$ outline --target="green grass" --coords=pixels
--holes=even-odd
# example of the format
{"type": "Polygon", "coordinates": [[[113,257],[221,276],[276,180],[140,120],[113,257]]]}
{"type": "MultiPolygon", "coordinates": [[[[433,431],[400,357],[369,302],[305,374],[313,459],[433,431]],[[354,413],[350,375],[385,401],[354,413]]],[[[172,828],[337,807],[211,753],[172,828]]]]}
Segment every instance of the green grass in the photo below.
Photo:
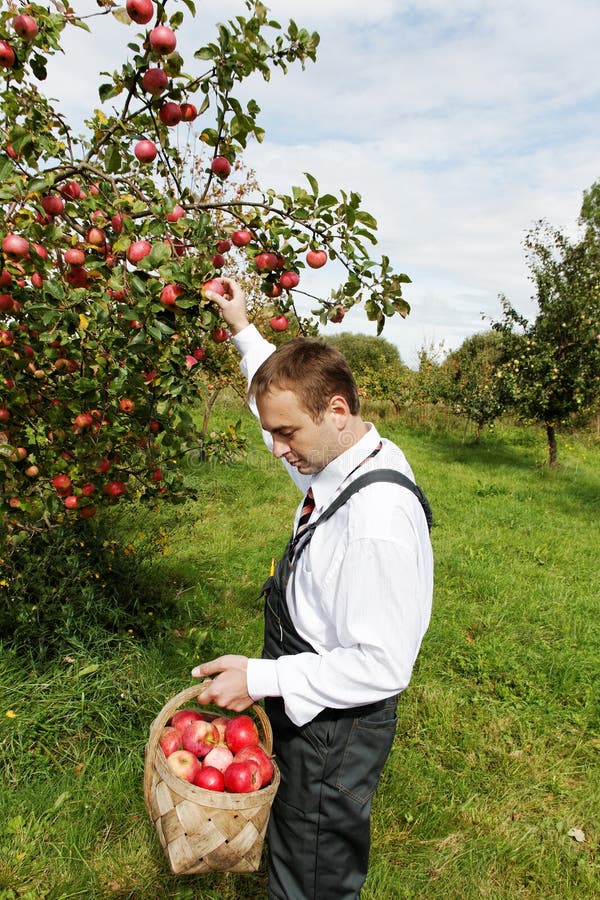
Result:
{"type": "MultiPolygon", "coordinates": [[[[484,436],[478,446],[463,444],[461,428],[407,425],[390,418],[379,429],[402,445],[431,501],[435,517],[436,587],[433,618],[410,687],[400,701],[398,735],[374,803],[371,869],[362,898],[596,898],[600,893],[600,673],[599,578],[600,458],[598,446],[581,434],[561,440],[561,467],[556,472],[545,469],[543,435],[506,426],[484,436]],[[581,843],[568,834],[572,828],[585,833],[581,843]]],[[[187,477],[198,498],[157,512],[133,509],[112,513],[104,524],[151,579],[165,603],[150,607],[158,626],[147,638],[135,627],[93,632],[93,641],[65,635],[63,651],[48,660],[6,648],[0,656],[1,711],[0,730],[5,783],[0,798],[0,898],[186,898],[202,900],[265,897],[265,874],[171,877],[142,801],[143,750],[151,720],[169,697],[192,682],[188,673],[195,662],[225,652],[258,653],[261,642],[261,603],[256,599],[272,558],[282,550],[298,495],[283,473],[261,449],[257,427],[244,417],[250,443],[249,459],[221,467],[190,462],[187,477]],[[156,553],[147,556],[147,535],[161,535],[156,553]]]]}

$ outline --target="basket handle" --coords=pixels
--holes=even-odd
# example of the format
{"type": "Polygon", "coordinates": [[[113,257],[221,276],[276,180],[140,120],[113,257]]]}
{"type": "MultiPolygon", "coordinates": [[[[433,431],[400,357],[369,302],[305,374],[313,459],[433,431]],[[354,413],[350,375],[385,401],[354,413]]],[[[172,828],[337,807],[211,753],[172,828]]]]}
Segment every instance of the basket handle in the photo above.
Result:
{"type": "MultiPolygon", "coordinates": [[[[152,758],[157,749],[162,730],[177,710],[186,703],[197,697],[204,687],[208,686],[210,679],[182,690],[168,701],[151,724],[150,735],[146,748],[146,756],[152,758]]],[[[273,736],[270,721],[262,707],[257,704],[253,704],[250,708],[255,714],[261,723],[264,737],[264,746],[270,757],[273,749],[273,736]]]]}

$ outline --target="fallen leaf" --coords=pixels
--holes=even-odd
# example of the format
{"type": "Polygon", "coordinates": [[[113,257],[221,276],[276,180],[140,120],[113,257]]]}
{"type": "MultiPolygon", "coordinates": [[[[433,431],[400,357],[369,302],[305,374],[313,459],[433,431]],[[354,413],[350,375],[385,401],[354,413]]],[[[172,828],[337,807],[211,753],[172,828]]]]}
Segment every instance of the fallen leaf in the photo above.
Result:
{"type": "Polygon", "coordinates": [[[569,837],[572,837],[575,841],[580,842],[585,842],[585,833],[581,829],[577,828],[571,828],[567,833],[569,837]]]}

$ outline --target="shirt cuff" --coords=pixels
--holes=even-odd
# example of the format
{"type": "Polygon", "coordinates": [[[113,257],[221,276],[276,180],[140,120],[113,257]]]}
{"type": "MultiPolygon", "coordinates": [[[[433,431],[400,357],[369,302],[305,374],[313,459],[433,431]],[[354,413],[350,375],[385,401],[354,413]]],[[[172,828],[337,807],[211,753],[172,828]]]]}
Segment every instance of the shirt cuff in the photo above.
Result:
{"type": "Polygon", "coordinates": [[[279,680],[278,678],[276,660],[254,659],[249,659],[247,667],[247,688],[248,694],[254,701],[267,697],[280,696],[279,680]]]}
{"type": "Polygon", "coordinates": [[[244,356],[250,348],[254,346],[258,342],[265,342],[267,343],[260,333],[253,324],[249,324],[235,335],[231,337],[234,345],[239,352],[241,356],[244,356]]]}

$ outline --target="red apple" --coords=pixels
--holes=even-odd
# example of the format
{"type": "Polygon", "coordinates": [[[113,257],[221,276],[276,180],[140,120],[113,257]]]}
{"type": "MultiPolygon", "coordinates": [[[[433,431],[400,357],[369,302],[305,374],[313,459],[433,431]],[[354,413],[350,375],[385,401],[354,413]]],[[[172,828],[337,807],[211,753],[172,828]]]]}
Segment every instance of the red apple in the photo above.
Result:
{"type": "Polygon", "coordinates": [[[26,239],[13,233],[9,233],[2,239],[2,250],[6,255],[17,258],[24,258],[29,256],[29,244],[26,239]]]}
{"type": "Polygon", "coordinates": [[[37,35],[39,30],[36,20],[31,15],[22,14],[15,17],[13,21],[13,27],[18,36],[27,41],[33,40],[37,35]]]}
{"type": "Polygon", "coordinates": [[[161,303],[166,307],[171,307],[176,305],[177,298],[185,292],[182,286],[174,284],[167,284],[162,288],[159,299],[161,303]]]}
{"type": "MultiPolygon", "coordinates": [[[[234,760],[234,756],[227,746],[219,744],[211,749],[204,759],[204,765],[216,768],[223,773],[234,760]]],[[[212,723],[215,728],[214,721],[213,719],[212,723]]]]}
{"type": "Polygon", "coordinates": [[[224,773],[225,790],[230,792],[239,793],[246,793],[256,791],[260,789],[260,774],[258,764],[252,760],[240,762],[233,762],[224,773]]]}
{"type": "Polygon", "coordinates": [[[6,269],[2,269],[0,273],[0,287],[9,287],[12,281],[12,276],[6,269]]]}
{"type": "Polygon", "coordinates": [[[154,52],[160,55],[167,55],[173,52],[176,46],[176,36],[174,31],[167,26],[161,25],[155,27],[150,33],[149,38],[150,44],[154,52]]]}
{"type": "Polygon", "coordinates": [[[79,512],[80,516],[87,519],[95,516],[97,511],[96,507],[91,506],[87,506],[80,509],[79,512]]]}
{"type": "MultiPolygon", "coordinates": [[[[215,342],[219,343],[227,341],[229,337],[229,332],[225,329],[221,327],[217,327],[212,333],[211,337],[215,342]]],[[[212,389],[210,385],[208,389],[212,389]]]]}
{"type": "Polygon", "coordinates": [[[228,748],[235,754],[245,746],[254,745],[258,745],[259,741],[257,726],[251,717],[247,715],[240,715],[232,718],[227,722],[225,733],[225,738],[228,748]]]}
{"type": "Polygon", "coordinates": [[[90,496],[95,492],[96,488],[94,484],[90,482],[86,482],[81,488],[81,494],[84,496],[90,496]]]}
{"type": "Polygon", "coordinates": [[[42,207],[47,214],[53,217],[61,214],[64,210],[64,200],[57,195],[48,195],[42,198],[41,203],[42,207]]]}
{"type": "Polygon", "coordinates": [[[269,322],[270,326],[273,330],[278,332],[282,332],[287,330],[289,326],[289,322],[285,315],[277,315],[279,316],[272,317],[269,322]]]}
{"type": "Polygon", "coordinates": [[[175,204],[172,211],[166,215],[166,220],[169,222],[176,222],[181,218],[185,216],[185,211],[179,204],[175,204]]]}
{"type": "Polygon", "coordinates": [[[217,242],[216,247],[217,253],[222,254],[226,253],[230,250],[232,246],[232,242],[227,239],[222,239],[217,242]]]}
{"type": "Polygon", "coordinates": [[[183,749],[182,745],[180,732],[172,726],[166,726],[162,731],[159,740],[159,745],[163,752],[165,757],[169,757],[173,752],[183,749]]]}
{"type": "Polygon", "coordinates": [[[0,67],[10,68],[14,65],[16,57],[14,51],[8,42],[4,40],[0,40],[0,67]]]}
{"type": "Polygon", "coordinates": [[[35,465],[31,465],[25,469],[25,476],[32,478],[39,476],[39,467],[35,465]]]}
{"type": "Polygon", "coordinates": [[[133,242],[127,250],[127,258],[130,262],[135,263],[139,262],[143,258],[150,254],[152,247],[151,243],[144,239],[133,242]]]}
{"type": "Polygon", "coordinates": [[[147,69],[142,76],[142,85],[145,91],[155,96],[159,95],[168,87],[168,77],[165,71],[161,68],[155,68],[157,67],[147,69]]]}
{"type": "Polygon", "coordinates": [[[327,253],[323,250],[310,250],[306,256],[306,261],[308,266],[315,269],[320,268],[326,264],[327,260],[327,253]]]}
{"type": "Polygon", "coordinates": [[[182,118],[181,108],[179,104],[172,102],[166,102],[159,108],[159,117],[162,123],[167,126],[172,127],[178,124],[182,118]]]}
{"type": "Polygon", "coordinates": [[[154,8],[152,0],[127,0],[126,5],[126,10],[130,18],[137,24],[146,24],[154,17],[154,8]]]}
{"type": "Polygon", "coordinates": [[[193,784],[201,771],[201,764],[194,754],[184,749],[177,750],[170,754],[167,760],[167,765],[176,776],[193,784]]]}
{"type": "Polygon", "coordinates": [[[109,496],[114,498],[118,497],[122,495],[126,492],[126,485],[121,481],[115,481],[108,482],[103,488],[103,492],[109,496]]]}
{"type": "Polygon", "coordinates": [[[215,253],[211,259],[212,265],[217,269],[221,269],[225,264],[225,256],[219,253],[215,253]]]}
{"type": "Polygon", "coordinates": [[[85,262],[85,255],[84,251],[79,248],[70,248],[65,252],[64,257],[64,261],[70,265],[78,266],[82,266],[85,262]]]}
{"type": "Polygon", "coordinates": [[[67,509],[77,509],[79,502],[78,497],[74,495],[69,495],[64,498],[63,503],[67,509]]]}
{"type": "Polygon", "coordinates": [[[79,185],[76,181],[71,181],[63,185],[60,189],[61,194],[69,199],[77,199],[81,197],[81,189],[79,185]]]}
{"type": "Polygon", "coordinates": [[[65,279],[72,287],[87,287],[89,282],[87,270],[85,268],[78,266],[73,266],[65,275],[65,279]]]}
{"type": "Polygon", "coordinates": [[[346,311],[342,305],[337,305],[333,314],[330,319],[331,322],[336,323],[340,323],[343,319],[346,313],[346,311]]]}
{"type": "Polygon", "coordinates": [[[205,716],[197,710],[193,709],[181,709],[176,712],[171,719],[170,725],[178,730],[178,731],[183,732],[187,726],[193,722],[198,721],[205,720],[205,716]]]}
{"type": "Polygon", "coordinates": [[[225,790],[225,784],[223,772],[212,766],[208,766],[204,764],[197,775],[193,783],[197,786],[209,790],[221,792],[225,790]]]}
{"type": "Polygon", "coordinates": [[[199,758],[203,757],[219,742],[219,735],[218,730],[214,727],[210,721],[202,720],[198,720],[187,725],[182,734],[182,744],[184,749],[189,751],[199,758]]]}
{"type": "Polygon", "coordinates": [[[71,483],[71,477],[64,473],[57,475],[52,479],[52,483],[57,492],[61,495],[64,496],[68,495],[72,481],[71,483]]]}
{"type": "Polygon", "coordinates": [[[217,156],[212,160],[211,167],[211,172],[221,178],[225,178],[231,173],[231,165],[228,159],[222,156],[217,156]]]}
{"type": "Polygon", "coordinates": [[[0,422],[4,423],[10,420],[11,416],[10,410],[9,410],[5,407],[0,407],[0,422]]]}
{"type": "Polygon", "coordinates": [[[73,423],[74,429],[78,429],[80,430],[91,427],[93,424],[93,417],[88,413],[81,413],[76,416],[73,423]]]}
{"type": "Polygon", "coordinates": [[[87,242],[95,247],[104,248],[106,245],[106,237],[104,232],[101,228],[94,226],[87,231],[86,238],[87,242]]]}
{"type": "Polygon", "coordinates": [[[278,261],[276,254],[269,252],[257,254],[255,261],[255,266],[258,271],[271,271],[277,267],[278,261]]]}
{"type": "Polygon", "coordinates": [[[234,757],[234,762],[241,762],[249,760],[255,761],[259,767],[261,782],[261,787],[268,785],[272,780],[274,772],[274,768],[271,759],[261,746],[248,746],[241,749],[234,757]]]}
{"type": "Polygon", "coordinates": [[[237,247],[242,247],[247,245],[251,241],[253,236],[251,232],[246,229],[239,229],[234,232],[231,237],[232,243],[237,247]]]}
{"type": "Polygon", "coordinates": [[[135,405],[134,401],[129,398],[122,398],[119,403],[119,407],[121,411],[127,414],[131,414],[135,409],[135,405]]]}
{"type": "Polygon", "coordinates": [[[289,290],[297,286],[299,282],[299,275],[294,271],[288,271],[281,274],[279,281],[280,285],[285,289],[289,290]]]}
{"type": "Polygon", "coordinates": [[[218,716],[212,720],[213,724],[217,727],[220,737],[220,743],[225,743],[225,730],[227,722],[230,720],[230,717],[224,716],[218,716]]]}
{"type": "Polygon", "coordinates": [[[182,117],[182,121],[189,122],[193,121],[198,115],[197,109],[195,105],[187,102],[181,104],[182,117]]]}
{"type": "Polygon", "coordinates": [[[196,360],[200,361],[206,358],[206,352],[203,347],[198,347],[192,351],[192,355],[196,360]]]}
{"type": "Polygon", "coordinates": [[[144,139],[137,142],[134,147],[134,153],[137,159],[142,163],[150,163],[157,157],[157,148],[153,141],[146,139],[144,139]]]}
{"type": "Polygon", "coordinates": [[[12,295],[8,294],[0,294],[0,311],[10,312],[13,308],[13,300],[12,295]]]}
{"type": "Polygon", "coordinates": [[[221,296],[225,296],[226,291],[224,286],[219,279],[210,279],[202,285],[201,292],[203,297],[207,297],[206,292],[210,292],[215,293],[221,296]]]}

